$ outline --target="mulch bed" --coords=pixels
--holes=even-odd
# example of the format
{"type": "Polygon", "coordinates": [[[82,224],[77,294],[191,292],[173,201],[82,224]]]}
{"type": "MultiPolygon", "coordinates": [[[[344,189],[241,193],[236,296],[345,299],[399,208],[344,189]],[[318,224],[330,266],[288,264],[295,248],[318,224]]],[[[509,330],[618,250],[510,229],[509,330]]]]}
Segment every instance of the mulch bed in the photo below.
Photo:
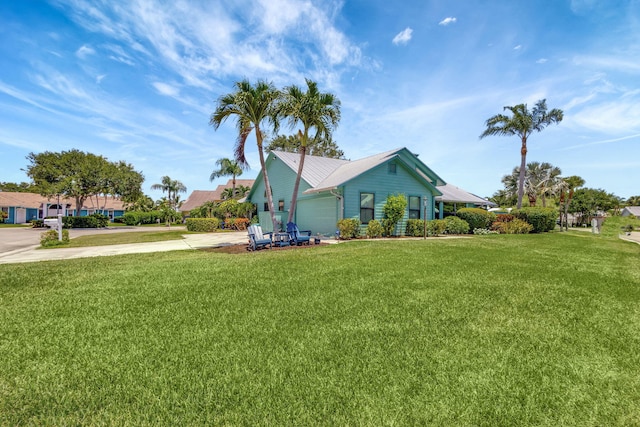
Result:
{"type": "Polygon", "coordinates": [[[233,254],[240,254],[255,253],[273,251],[296,250],[306,249],[328,245],[328,243],[321,243],[317,245],[312,244],[308,245],[294,246],[274,247],[270,249],[261,249],[255,252],[249,251],[247,249],[248,245],[246,244],[230,245],[218,247],[210,248],[202,248],[201,250],[208,252],[220,253],[233,254]]]}

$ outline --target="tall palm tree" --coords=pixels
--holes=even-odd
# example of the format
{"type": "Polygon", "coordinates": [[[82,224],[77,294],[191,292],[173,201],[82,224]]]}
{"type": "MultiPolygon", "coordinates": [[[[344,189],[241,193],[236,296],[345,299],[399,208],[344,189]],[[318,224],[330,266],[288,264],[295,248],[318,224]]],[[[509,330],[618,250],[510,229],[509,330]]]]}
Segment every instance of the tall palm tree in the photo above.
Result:
{"type": "Polygon", "coordinates": [[[329,139],[333,130],[337,127],[340,119],[340,102],[333,94],[319,92],[316,82],[306,78],[307,89],[305,93],[300,87],[293,85],[285,88],[283,99],[279,111],[280,115],[288,120],[289,124],[292,129],[299,125],[303,126],[297,133],[300,144],[299,150],[300,158],[287,221],[292,223],[295,213],[298,192],[306,154],[311,140],[329,139]],[[310,138],[310,132],[315,133],[310,138]]]}
{"type": "Polygon", "coordinates": [[[254,87],[247,79],[235,83],[235,91],[229,94],[221,96],[218,100],[216,109],[210,119],[210,124],[217,130],[221,124],[230,117],[235,117],[238,134],[234,151],[236,161],[241,165],[247,165],[245,154],[245,144],[250,132],[255,131],[256,139],[268,206],[273,224],[273,231],[277,230],[278,225],[274,210],[272,193],[265,164],[263,145],[264,135],[262,125],[269,122],[277,133],[278,126],[276,106],[281,96],[280,92],[270,83],[258,81],[254,87]]]}
{"type": "Polygon", "coordinates": [[[236,184],[236,177],[242,175],[243,170],[247,169],[247,165],[238,163],[236,160],[232,160],[227,158],[217,159],[216,164],[219,167],[211,173],[210,177],[210,181],[223,176],[232,176],[232,194],[235,194],[236,184]]]}
{"type": "Polygon", "coordinates": [[[519,173],[518,200],[517,208],[522,208],[522,199],[524,192],[525,173],[528,137],[534,132],[540,132],[549,125],[553,123],[559,123],[563,118],[563,111],[559,109],[553,109],[547,112],[546,99],[538,101],[532,110],[528,109],[526,104],[519,104],[515,106],[505,106],[503,110],[508,110],[513,114],[510,116],[500,114],[490,117],[486,122],[486,129],[480,136],[481,139],[487,136],[495,135],[508,136],[519,136],[521,143],[521,163],[519,173]]]}
{"type": "Polygon", "coordinates": [[[161,190],[163,193],[167,191],[167,200],[171,208],[175,211],[179,201],[179,197],[178,193],[185,193],[187,190],[186,186],[181,182],[177,180],[173,180],[168,176],[163,176],[160,183],[153,184],[150,188],[153,190],[161,190]]]}

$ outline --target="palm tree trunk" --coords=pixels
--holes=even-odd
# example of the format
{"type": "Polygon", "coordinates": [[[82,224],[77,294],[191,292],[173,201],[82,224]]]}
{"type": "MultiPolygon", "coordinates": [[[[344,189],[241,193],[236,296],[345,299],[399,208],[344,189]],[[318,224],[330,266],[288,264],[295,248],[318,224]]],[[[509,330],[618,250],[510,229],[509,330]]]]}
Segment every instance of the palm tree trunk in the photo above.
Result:
{"type": "Polygon", "coordinates": [[[274,232],[279,231],[273,203],[273,199],[272,195],[271,188],[268,177],[264,155],[262,141],[262,135],[260,130],[257,124],[255,128],[260,163],[263,175],[268,206],[272,222],[274,232]]]}
{"type": "Polygon", "coordinates": [[[232,194],[231,198],[235,198],[236,180],[236,175],[235,172],[232,176],[232,194]]]}
{"type": "Polygon", "coordinates": [[[292,197],[288,217],[288,223],[293,221],[294,216],[297,202],[297,198],[301,176],[303,170],[306,153],[306,144],[301,144],[300,151],[300,158],[299,165],[296,178],[294,185],[292,197]]]}
{"type": "Polygon", "coordinates": [[[517,203],[517,207],[519,210],[522,206],[522,201],[524,193],[524,185],[526,162],[526,158],[527,150],[526,143],[527,141],[526,136],[522,136],[521,157],[521,162],[519,174],[518,199],[517,203]]]}

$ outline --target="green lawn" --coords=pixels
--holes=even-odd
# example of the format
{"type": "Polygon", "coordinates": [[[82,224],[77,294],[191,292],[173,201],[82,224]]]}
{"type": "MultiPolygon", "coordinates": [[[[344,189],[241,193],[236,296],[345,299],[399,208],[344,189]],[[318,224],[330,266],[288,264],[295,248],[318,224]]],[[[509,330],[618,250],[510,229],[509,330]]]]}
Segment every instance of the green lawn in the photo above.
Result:
{"type": "Polygon", "coordinates": [[[520,236],[482,236],[466,239],[363,241],[304,249],[237,254],[187,251],[0,266],[0,425],[507,425],[640,425],[640,246],[612,238],[576,232],[520,236]]]}
{"type": "Polygon", "coordinates": [[[143,243],[172,240],[182,240],[184,234],[189,234],[189,232],[182,230],[173,230],[171,231],[150,231],[128,232],[115,232],[112,234],[100,234],[80,236],[70,240],[68,244],[52,248],[50,249],[61,248],[85,247],[92,246],[100,246],[122,244],[143,243]]]}

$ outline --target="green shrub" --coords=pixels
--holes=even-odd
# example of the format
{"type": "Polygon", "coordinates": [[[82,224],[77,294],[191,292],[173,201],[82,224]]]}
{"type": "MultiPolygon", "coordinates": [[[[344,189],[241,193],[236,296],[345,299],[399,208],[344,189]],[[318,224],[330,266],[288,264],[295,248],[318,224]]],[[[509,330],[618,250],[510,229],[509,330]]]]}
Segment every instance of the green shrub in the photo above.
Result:
{"type": "Polygon", "coordinates": [[[377,220],[371,220],[368,224],[366,228],[366,236],[370,238],[378,238],[382,236],[384,230],[382,224],[377,220]]]}
{"type": "Polygon", "coordinates": [[[162,211],[157,210],[153,211],[146,212],[140,211],[134,211],[126,212],[123,216],[123,220],[126,225],[132,226],[144,224],[155,224],[163,221],[166,215],[162,211]]]}
{"type": "Polygon", "coordinates": [[[412,237],[423,237],[425,232],[425,221],[418,219],[409,219],[407,222],[406,231],[406,235],[412,237]]]}
{"type": "Polygon", "coordinates": [[[551,231],[555,228],[557,219],[559,214],[556,208],[530,207],[526,207],[511,212],[517,218],[527,222],[533,226],[532,233],[539,233],[551,231]]]}
{"type": "Polygon", "coordinates": [[[357,218],[346,218],[338,221],[337,224],[340,239],[348,240],[353,238],[357,238],[360,234],[360,220],[357,218]]]}
{"type": "Polygon", "coordinates": [[[493,223],[491,229],[501,234],[526,234],[530,233],[533,229],[532,225],[522,220],[514,217],[511,221],[505,222],[497,221],[493,223]]]}
{"type": "Polygon", "coordinates": [[[109,222],[108,216],[97,213],[92,215],[84,216],[68,216],[62,217],[63,228],[103,228],[108,226],[109,222]]]}
{"type": "Polygon", "coordinates": [[[435,236],[443,234],[446,232],[447,222],[443,219],[437,219],[433,220],[427,221],[427,236],[435,236]]]}
{"type": "Polygon", "coordinates": [[[491,225],[496,219],[496,214],[480,208],[463,208],[458,210],[456,216],[457,216],[467,222],[471,230],[472,229],[488,229],[491,225]]]}
{"type": "Polygon", "coordinates": [[[386,236],[395,235],[395,230],[398,223],[404,216],[407,205],[407,198],[402,194],[397,194],[395,195],[389,195],[383,208],[384,218],[382,225],[386,236]]]}
{"type": "Polygon", "coordinates": [[[446,224],[446,228],[445,230],[446,234],[467,234],[469,231],[469,224],[464,220],[456,216],[450,216],[444,219],[446,224]]]}
{"type": "Polygon", "coordinates": [[[216,230],[220,228],[220,221],[216,218],[186,218],[186,227],[187,231],[196,232],[211,232],[216,230]]]}
{"type": "Polygon", "coordinates": [[[64,245],[69,243],[69,231],[63,228],[62,233],[62,241],[58,240],[58,230],[49,230],[41,233],[40,243],[42,247],[52,247],[64,245]]]}

